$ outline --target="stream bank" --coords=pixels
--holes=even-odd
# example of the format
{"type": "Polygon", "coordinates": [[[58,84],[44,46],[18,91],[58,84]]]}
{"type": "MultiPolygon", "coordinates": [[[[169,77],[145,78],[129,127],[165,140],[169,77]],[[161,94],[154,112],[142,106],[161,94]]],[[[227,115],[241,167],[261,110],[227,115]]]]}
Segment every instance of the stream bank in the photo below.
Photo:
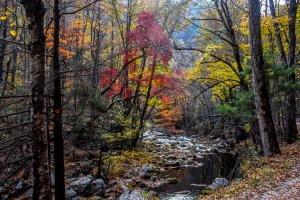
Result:
{"type": "Polygon", "coordinates": [[[231,173],[236,166],[236,156],[228,152],[234,146],[234,141],[217,138],[208,143],[195,134],[170,134],[157,131],[145,132],[141,147],[142,146],[146,152],[150,152],[150,162],[141,166],[136,166],[128,171],[124,177],[128,177],[121,180],[124,191],[119,200],[139,199],[137,194],[145,192],[144,196],[154,196],[164,200],[190,200],[200,194],[202,190],[212,183],[217,178],[222,177],[228,179],[232,178],[236,175],[231,173]],[[129,188],[134,188],[132,196],[128,195],[130,190],[129,188]]]}
{"type": "MultiPolygon", "coordinates": [[[[83,157],[75,162],[69,163],[66,170],[66,181],[67,185],[66,192],[68,199],[75,200],[84,199],[131,200],[160,199],[165,200],[191,200],[200,194],[202,190],[212,183],[217,178],[223,177],[229,180],[236,175],[231,173],[236,163],[236,158],[230,151],[234,145],[234,141],[219,138],[206,140],[202,139],[195,134],[171,134],[158,131],[144,132],[144,137],[141,142],[140,149],[124,152],[113,156],[109,155],[111,160],[109,164],[110,168],[109,174],[116,173],[108,181],[96,176],[95,170],[97,169],[98,160],[89,158],[87,154],[82,151],[83,157]]],[[[21,181],[16,184],[15,190],[17,194],[21,194],[29,200],[32,193],[31,185],[21,181]]],[[[0,188],[0,193],[1,199],[9,199],[11,196],[6,192],[5,188],[0,188]]],[[[52,184],[54,184],[54,174],[53,176],[52,184]]]]}

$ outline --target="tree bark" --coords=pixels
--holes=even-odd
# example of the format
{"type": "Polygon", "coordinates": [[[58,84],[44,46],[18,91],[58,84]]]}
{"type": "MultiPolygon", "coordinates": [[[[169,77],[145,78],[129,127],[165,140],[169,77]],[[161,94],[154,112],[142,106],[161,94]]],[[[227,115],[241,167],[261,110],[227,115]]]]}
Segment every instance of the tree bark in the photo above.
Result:
{"type": "Polygon", "coordinates": [[[44,22],[45,8],[42,0],[23,0],[19,2],[25,7],[28,23],[28,27],[31,39],[30,46],[30,51],[32,70],[32,86],[31,90],[32,94],[32,131],[31,135],[32,143],[32,149],[33,179],[33,200],[42,199],[50,200],[51,191],[50,190],[50,184],[48,158],[48,148],[46,126],[46,119],[45,104],[46,100],[45,89],[45,47],[44,22]]]}
{"type": "Polygon", "coordinates": [[[261,21],[260,4],[259,0],[248,0],[249,14],[249,21],[250,37],[251,53],[251,57],[253,76],[253,85],[255,93],[256,107],[258,118],[261,136],[263,147],[264,155],[269,156],[280,153],[280,151],[277,140],[269,101],[268,88],[267,89],[266,75],[264,67],[263,54],[261,35],[261,21]]]}
{"type": "Polygon", "coordinates": [[[288,23],[289,31],[288,36],[289,40],[288,63],[288,67],[291,71],[291,73],[287,75],[287,80],[289,84],[288,90],[287,91],[285,107],[285,112],[286,118],[285,116],[286,132],[286,142],[288,143],[292,143],[296,141],[297,132],[296,115],[296,94],[295,90],[292,86],[296,83],[295,68],[295,61],[296,39],[296,19],[298,3],[294,0],[290,0],[289,2],[288,17],[288,23]]]}
{"type": "MultiPolygon", "coordinates": [[[[5,52],[7,44],[6,43],[2,41],[1,43],[0,41],[0,84],[2,84],[4,79],[4,60],[5,52]]],[[[7,37],[7,27],[8,29],[7,19],[6,19],[3,21],[0,20],[0,29],[2,32],[2,38],[5,40],[7,37]]],[[[6,0],[4,4],[4,13],[6,12],[8,5],[7,0],[6,0]]]]}
{"type": "Polygon", "coordinates": [[[64,200],[65,198],[65,183],[64,150],[64,144],[62,130],[62,108],[61,95],[62,97],[61,88],[61,70],[59,58],[59,49],[60,43],[59,39],[60,31],[60,21],[59,4],[59,0],[54,0],[54,22],[53,45],[53,72],[54,76],[53,99],[53,117],[54,147],[54,151],[55,173],[55,199],[64,200]]]}

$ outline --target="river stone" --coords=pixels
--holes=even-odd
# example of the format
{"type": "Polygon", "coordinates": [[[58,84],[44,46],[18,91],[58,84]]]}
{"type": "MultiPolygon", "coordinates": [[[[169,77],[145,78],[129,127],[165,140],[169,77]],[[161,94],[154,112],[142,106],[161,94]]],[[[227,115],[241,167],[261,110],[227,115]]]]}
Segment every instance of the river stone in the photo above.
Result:
{"type": "Polygon", "coordinates": [[[141,190],[128,190],[126,191],[120,196],[118,200],[146,200],[146,199],[143,194],[145,192],[141,190]]]}
{"type": "Polygon", "coordinates": [[[93,180],[91,175],[86,175],[88,176],[81,177],[75,181],[70,184],[70,188],[74,189],[78,194],[79,192],[79,194],[84,192],[89,185],[90,185],[93,180]]]}
{"type": "Polygon", "coordinates": [[[211,185],[208,186],[208,189],[213,190],[217,190],[221,188],[225,187],[229,185],[229,181],[225,178],[216,178],[211,185]]]}

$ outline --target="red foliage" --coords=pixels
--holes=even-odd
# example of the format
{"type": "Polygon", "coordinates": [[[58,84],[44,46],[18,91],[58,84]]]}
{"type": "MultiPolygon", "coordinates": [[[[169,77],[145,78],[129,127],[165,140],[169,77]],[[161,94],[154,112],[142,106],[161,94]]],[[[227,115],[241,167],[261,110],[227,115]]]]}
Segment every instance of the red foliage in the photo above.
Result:
{"type": "Polygon", "coordinates": [[[138,24],[136,28],[127,34],[127,39],[130,44],[133,44],[136,49],[147,49],[148,56],[156,57],[160,60],[165,64],[169,62],[172,57],[172,48],[169,39],[164,32],[161,26],[155,19],[155,15],[150,12],[143,11],[138,14],[138,24]]]}
{"type": "Polygon", "coordinates": [[[103,87],[108,87],[112,82],[118,75],[118,71],[115,69],[106,69],[108,70],[103,70],[100,74],[100,85],[103,87]]]}

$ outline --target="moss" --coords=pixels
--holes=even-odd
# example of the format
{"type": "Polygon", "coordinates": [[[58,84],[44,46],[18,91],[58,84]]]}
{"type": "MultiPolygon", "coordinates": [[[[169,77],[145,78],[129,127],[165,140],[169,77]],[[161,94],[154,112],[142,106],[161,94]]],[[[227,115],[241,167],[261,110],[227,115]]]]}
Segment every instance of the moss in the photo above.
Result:
{"type": "Polygon", "coordinates": [[[214,191],[209,189],[204,189],[202,192],[203,195],[208,195],[213,194],[214,191]]]}

